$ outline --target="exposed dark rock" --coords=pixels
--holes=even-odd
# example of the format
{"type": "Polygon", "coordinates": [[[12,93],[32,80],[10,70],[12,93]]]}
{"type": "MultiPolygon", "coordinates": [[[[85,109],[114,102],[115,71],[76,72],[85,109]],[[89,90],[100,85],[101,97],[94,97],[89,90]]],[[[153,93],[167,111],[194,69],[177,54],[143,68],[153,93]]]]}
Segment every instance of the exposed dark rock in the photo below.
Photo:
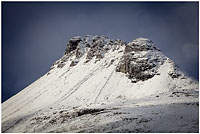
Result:
{"type": "Polygon", "coordinates": [[[79,62],[75,61],[72,61],[70,65],[70,67],[74,66],[79,62]]]}
{"type": "Polygon", "coordinates": [[[175,91],[171,93],[173,94],[172,95],[176,96],[180,96],[183,95],[187,97],[195,95],[189,92],[179,91],[175,91]]]}
{"type": "Polygon", "coordinates": [[[81,40],[81,38],[73,38],[70,40],[69,41],[67,45],[67,47],[65,51],[65,54],[67,54],[71,52],[76,49],[78,45],[81,40]]]}
{"type": "Polygon", "coordinates": [[[65,64],[63,63],[59,63],[57,67],[60,68],[64,67],[65,64]]]}
{"type": "Polygon", "coordinates": [[[70,67],[77,65],[75,64],[73,60],[70,65],[70,67]]]}
{"type": "Polygon", "coordinates": [[[97,53],[96,56],[97,59],[102,59],[103,57],[103,55],[101,53],[97,53]]]}
{"type": "Polygon", "coordinates": [[[53,64],[52,68],[56,68],[54,67],[60,68],[64,67],[66,63],[69,59],[72,60],[70,66],[75,66],[78,62],[80,57],[81,58],[86,52],[86,61],[83,63],[85,63],[89,62],[92,58],[96,58],[97,60],[95,61],[97,61],[101,60],[104,56],[105,53],[112,49],[112,51],[118,50],[120,47],[121,46],[126,45],[126,42],[123,41],[118,39],[119,40],[112,40],[104,36],[87,36],[83,37],[77,36],[79,37],[74,37],[68,41],[67,46],[64,55],[61,59],[57,61],[53,64]],[[75,56],[75,59],[69,58],[73,56],[75,56]],[[75,60],[77,61],[74,61],[75,60]]]}
{"type": "Polygon", "coordinates": [[[175,78],[177,78],[181,76],[180,72],[179,74],[178,66],[176,65],[170,60],[169,62],[172,64],[172,68],[170,72],[168,72],[169,76],[174,79],[175,78]]]}
{"type": "Polygon", "coordinates": [[[82,109],[78,111],[77,112],[77,116],[82,116],[83,115],[90,114],[94,115],[100,113],[106,109],[82,109]]]}
{"type": "Polygon", "coordinates": [[[155,64],[161,64],[162,59],[158,56],[151,56],[154,51],[160,50],[154,46],[153,47],[152,41],[144,39],[139,39],[139,41],[137,40],[134,41],[125,46],[124,54],[121,59],[116,68],[117,73],[118,72],[121,72],[127,74],[128,74],[128,78],[130,78],[132,83],[136,83],[136,82],[141,80],[143,81],[147,80],[151,78],[155,75],[159,74],[156,69],[157,65],[155,64]]]}
{"type": "Polygon", "coordinates": [[[167,74],[169,74],[171,78],[177,78],[181,75],[175,72],[170,72],[167,74]]]}

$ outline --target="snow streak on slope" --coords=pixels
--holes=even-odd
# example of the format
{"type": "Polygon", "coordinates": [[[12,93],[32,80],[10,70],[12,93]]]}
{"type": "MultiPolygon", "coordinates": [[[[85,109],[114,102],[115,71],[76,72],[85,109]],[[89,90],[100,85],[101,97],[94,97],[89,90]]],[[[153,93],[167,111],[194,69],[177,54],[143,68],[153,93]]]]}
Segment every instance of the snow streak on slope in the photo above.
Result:
{"type": "Polygon", "coordinates": [[[54,63],[49,72],[20,92],[2,104],[2,131],[5,132],[198,132],[198,83],[182,73],[180,69],[154,45],[152,41],[144,38],[139,38],[128,44],[121,40],[113,40],[103,36],[87,36],[83,37],[74,37],[68,43],[63,57],[54,63]]]}

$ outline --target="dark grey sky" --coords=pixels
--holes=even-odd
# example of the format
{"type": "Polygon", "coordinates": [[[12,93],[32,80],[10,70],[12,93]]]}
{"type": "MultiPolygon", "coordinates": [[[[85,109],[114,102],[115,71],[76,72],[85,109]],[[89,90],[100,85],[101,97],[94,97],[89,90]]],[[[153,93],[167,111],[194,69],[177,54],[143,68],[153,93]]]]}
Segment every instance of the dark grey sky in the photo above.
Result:
{"type": "Polygon", "coordinates": [[[186,72],[195,79],[199,79],[199,32],[198,34],[199,26],[199,16],[199,2],[182,2],[155,3],[135,2],[117,3],[101,2],[69,3],[65,2],[59,3],[41,3],[30,2],[26,3],[8,2],[2,2],[2,101],[6,100],[13,95],[17,93],[43,75],[47,72],[52,64],[63,55],[67,42],[71,37],[79,35],[83,36],[88,34],[93,35],[105,35],[111,38],[118,38],[128,42],[139,37],[143,37],[151,39],[161,50],[186,72]]]}

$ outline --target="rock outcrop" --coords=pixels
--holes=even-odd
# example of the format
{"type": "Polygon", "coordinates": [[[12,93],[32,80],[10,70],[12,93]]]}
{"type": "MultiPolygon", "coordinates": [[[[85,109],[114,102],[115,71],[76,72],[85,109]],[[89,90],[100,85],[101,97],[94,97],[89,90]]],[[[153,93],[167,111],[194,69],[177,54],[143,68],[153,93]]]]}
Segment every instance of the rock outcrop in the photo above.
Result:
{"type": "Polygon", "coordinates": [[[133,81],[131,82],[136,82],[140,80],[144,81],[145,80],[152,78],[154,75],[158,75],[158,68],[165,62],[163,61],[167,59],[163,57],[158,48],[154,46],[152,41],[147,39],[141,38],[139,38],[135,40],[126,45],[124,52],[124,54],[121,59],[117,67],[116,66],[116,71],[128,74],[128,77],[133,81]]]}
{"type": "Polygon", "coordinates": [[[109,39],[108,37],[102,36],[93,36],[87,35],[89,36],[81,37],[79,36],[71,38],[67,44],[67,48],[66,49],[63,57],[54,64],[55,66],[56,64],[58,68],[62,68],[65,64],[67,60],[71,57],[73,57],[70,66],[74,66],[79,62],[79,58],[83,56],[86,52],[86,56],[85,63],[89,62],[93,57],[96,58],[97,61],[103,58],[105,53],[112,49],[112,51],[118,50],[120,47],[121,46],[126,45],[126,42],[123,41],[118,39],[116,40],[109,39]]]}
{"type": "MultiPolygon", "coordinates": [[[[159,75],[158,69],[164,62],[167,58],[161,53],[160,49],[155,46],[151,40],[144,38],[139,38],[127,44],[126,42],[118,39],[114,40],[107,38],[109,37],[101,36],[88,36],[90,35],[83,37],[78,36],[71,39],[69,41],[63,57],[59,60],[55,62],[51,68],[52,69],[56,67],[59,68],[63,68],[68,60],[72,61],[71,62],[70,67],[76,66],[79,62],[79,60],[84,54],[85,56],[85,63],[87,63],[91,61],[91,59],[95,58],[95,62],[101,60],[108,51],[115,51],[119,49],[120,47],[124,46],[123,55],[120,60],[115,70],[117,72],[125,73],[132,82],[135,83],[139,81],[144,81],[149,79],[155,76],[155,75],[159,75]]],[[[170,77],[175,78],[179,77],[178,71],[176,66],[173,66],[173,68],[171,72],[169,72],[170,77]]]]}

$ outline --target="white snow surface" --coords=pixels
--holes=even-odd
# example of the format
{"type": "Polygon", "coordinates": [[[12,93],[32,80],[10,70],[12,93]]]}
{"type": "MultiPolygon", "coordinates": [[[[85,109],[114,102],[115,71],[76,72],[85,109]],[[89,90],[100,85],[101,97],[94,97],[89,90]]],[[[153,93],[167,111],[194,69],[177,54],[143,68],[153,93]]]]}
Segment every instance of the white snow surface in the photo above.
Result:
{"type": "MultiPolygon", "coordinates": [[[[145,81],[139,81],[133,84],[127,75],[121,72],[116,72],[115,69],[121,58],[124,54],[125,45],[116,46],[114,45],[105,53],[102,59],[98,60],[94,57],[88,62],[85,62],[89,49],[81,44],[83,55],[79,58],[75,66],[70,66],[72,60],[77,59],[73,54],[65,61],[65,65],[61,68],[56,67],[55,63],[50,71],[17,94],[6,101],[2,105],[2,132],[199,132],[199,115],[198,111],[199,105],[199,86],[198,82],[183,74],[179,67],[177,70],[181,76],[177,78],[170,77],[169,72],[174,72],[174,63],[160,51],[153,50],[146,52],[144,51],[137,54],[141,55],[145,54],[147,59],[159,56],[163,59],[163,63],[158,65],[158,74],[151,78],[145,81]]],[[[143,46],[148,39],[140,38],[129,43],[138,43],[143,46]]],[[[92,44],[92,36],[86,36],[84,39],[90,44],[92,44]]],[[[111,40],[106,38],[105,45],[111,40]]],[[[148,47],[155,46],[152,44],[148,44],[148,47]]],[[[82,37],[74,37],[77,38],[84,38],[82,37]]],[[[104,39],[104,37],[99,37],[104,39]]]]}

